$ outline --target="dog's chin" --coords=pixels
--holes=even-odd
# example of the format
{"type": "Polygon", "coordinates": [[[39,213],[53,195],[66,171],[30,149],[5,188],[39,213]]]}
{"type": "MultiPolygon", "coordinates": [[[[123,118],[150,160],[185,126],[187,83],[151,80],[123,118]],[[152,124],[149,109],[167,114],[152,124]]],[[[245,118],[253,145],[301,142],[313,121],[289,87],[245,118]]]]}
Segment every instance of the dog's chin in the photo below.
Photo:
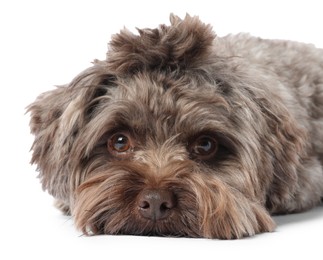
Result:
{"type": "Polygon", "coordinates": [[[77,190],[72,212],[74,216],[76,225],[86,235],[110,234],[184,237],[201,237],[231,239],[247,236],[266,231],[272,231],[275,225],[266,211],[258,203],[250,201],[241,194],[212,176],[204,175],[200,172],[195,172],[194,165],[182,163],[172,164],[159,176],[151,174],[151,169],[146,165],[131,163],[116,166],[107,169],[99,169],[90,176],[77,190]],[[138,202],[141,193],[148,189],[166,190],[175,195],[176,205],[165,218],[157,219],[146,218],[142,216],[138,202]]]}

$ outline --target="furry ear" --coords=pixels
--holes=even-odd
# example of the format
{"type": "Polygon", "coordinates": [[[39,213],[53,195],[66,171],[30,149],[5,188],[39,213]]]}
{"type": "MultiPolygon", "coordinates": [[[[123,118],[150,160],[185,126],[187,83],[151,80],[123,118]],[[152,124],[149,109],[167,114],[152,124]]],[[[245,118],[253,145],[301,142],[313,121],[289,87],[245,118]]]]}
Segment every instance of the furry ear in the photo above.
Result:
{"type": "Polygon", "coordinates": [[[204,64],[210,54],[213,41],[216,37],[212,30],[212,27],[203,23],[196,17],[192,17],[188,15],[182,20],[174,15],[170,15],[171,26],[161,25],[156,29],[138,29],[139,36],[132,33],[126,29],[122,30],[119,34],[114,35],[109,45],[109,50],[107,54],[107,60],[109,69],[115,73],[130,74],[145,70],[164,70],[171,71],[179,68],[184,69],[197,67],[203,60],[204,64]]]}
{"type": "MultiPolygon", "coordinates": [[[[273,173],[272,179],[270,184],[270,188],[267,192],[267,197],[266,206],[268,210],[274,213],[279,213],[285,203],[286,206],[288,201],[292,201],[299,183],[298,173],[302,168],[302,162],[306,153],[307,145],[307,136],[305,130],[295,119],[282,103],[281,105],[278,99],[275,103],[271,102],[270,97],[266,97],[264,98],[258,99],[258,103],[267,123],[268,131],[262,138],[263,148],[267,153],[269,155],[268,160],[271,166],[273,173]]],[[[263,173],[268,176],[268,172],[263,173]]]]}
{"type": "Polygon", "coordinates": [[[264,112],[267,117],[268,124],[272,133],[265,142],[268,148],[267,148],[272,160],[274,175],[270,188],[267,192],[267,200],[266,205],[267,209],[274,213],[286,212],[286,208],[295,195],[299,182],[298,172],[302,170],[302,165],[307,147],[307,136],[305,132],[290,114],[287,110],[283,109],[276,114],[268,109],[264,108],[264,112]]]}
{"type": "Polygon", "coordinates": [[[266,77],[271,71],[254,68],[252,64],[247,64],[242,71],[238,66],[234,67],[236,73],[231,73],[230,77],[221,79],[227,88],[224,93],[228,96],[227,101],[235,111],[231,117],[232,122],[239,122],[240,129],[238,134],[244,136],[243,130],[247,133],[252,133],[255,138],[241,143],[240,146],[246,145],[246,147],[241,147],[240,152],[244,154],[244,160],[251,159],[250,164],[252,169],[256,169],[258,181],[261,187],[259,196],[263,196],[262,200],[266,205],[267,209],[272,213],[276,213],[280,211],[280,207],[288,202],[292,201],[299,184],[298,172],[302,170],[302,165],[303,161],[306,157],[308,146],[307,136],[305,126],[299,123],[288,107],[294,105],[293,101],[294,97],[288,92],[284,88],[280,88],[280,82],[275,81],[276,75],[270,77],[266,77]],[[253,120],[240,120],[250,117],[253,120]],[[274,87],[277,91],[273,92],[274,87]],[[284,96],[284,102],[281,97],[284,96]],[[249,66],[247,70],[244,69],[249,66]]]}
{"type": "Polygon", "coordinates": [[[74,189],[73,185],[77,185],[72,181],[68,160],[68,156],[75,139],[79,134],[80,129],[90,120],[99,96],[106,93],[107,86],[110,82],[112,76],[108,74],[104,63],[96,62],[93,67],[86,70],[79,75],[68,85],[59,87],[54,90],[41,94],[27,109],[31,116],[30,124],[31,132],[35,135],[35,139],[31,149],[33,151],[31,163],[37,164],[41,181],[44,189],[49,191],[55,198],[66,201],[71,193],[70,190],[74,189]]]}

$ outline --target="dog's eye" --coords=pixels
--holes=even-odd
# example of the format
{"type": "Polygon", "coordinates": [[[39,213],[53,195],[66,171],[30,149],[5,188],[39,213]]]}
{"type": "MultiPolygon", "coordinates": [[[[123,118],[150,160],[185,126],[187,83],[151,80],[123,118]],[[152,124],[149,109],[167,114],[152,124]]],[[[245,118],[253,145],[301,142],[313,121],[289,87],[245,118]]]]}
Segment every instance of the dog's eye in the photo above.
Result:
{"type": "Polygon", "coordinates": [[[209,159],[213,157],[217,151],[218,145],[216,140],[212,137],[203,135],[203,136],[198,137],[191,145],[190,147],[190,151],[194,157],[198,157],[200,159],[205,160],[209,159]]]}
{"type": "Polygon", "coordinates": [[[133,147],[133,145],[131,139],[128,135],[121,133],[116,133],[118,134],[114,134],[108,141],[108,149],[112,154],[117,156],[119,155],[123,155],[127,153],[132,151],[133,147]]]}

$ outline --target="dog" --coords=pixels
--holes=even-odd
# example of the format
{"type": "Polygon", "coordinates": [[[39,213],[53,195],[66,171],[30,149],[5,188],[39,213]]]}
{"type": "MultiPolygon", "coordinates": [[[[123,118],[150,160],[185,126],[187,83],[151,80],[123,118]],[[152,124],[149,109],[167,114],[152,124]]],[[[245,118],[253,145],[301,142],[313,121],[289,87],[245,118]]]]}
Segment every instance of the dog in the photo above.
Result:
{"type": "Polygon", "coordinates": [[[57,207],[65,213],[73,216],[76,228],[86,235],[111,234],[233,239],[246,237],[276,229],[272,215],[300,212],[313,208],[323,201],[323,50],[310,45],[290,41],[261,39],[246,34],[230,35],[223,37],[216,36],[211,26],[200,21],[198,17],[186,15],[183,19],[171,14],[170,25],[161,25],[155,29],[138,29],[137,35],[125,29],[112,36],[105,61],[95,60],[92,66],[79,74],[68,84],[42,94],[29,106],[31,132],[35,137],[32,147],[31,163],[36,164],[43,189],[48,191],[55,199],[57,207]]]}

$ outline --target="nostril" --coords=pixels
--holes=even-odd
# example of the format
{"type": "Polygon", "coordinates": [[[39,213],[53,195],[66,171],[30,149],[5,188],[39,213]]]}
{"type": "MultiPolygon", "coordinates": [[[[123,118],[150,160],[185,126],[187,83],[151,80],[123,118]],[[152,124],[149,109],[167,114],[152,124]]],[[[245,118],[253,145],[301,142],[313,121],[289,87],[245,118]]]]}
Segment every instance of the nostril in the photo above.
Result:
{"type": "Polygon", "coordinates": [[[140,202],[139,200],[139,205],[138,206],[142,209],[149,209],[150,207],[150,205],[148,201],[142,200],[140,202]]]}
{"type": "Polygon", "coordinates": [[[170,202],[165,202],[161,204],[160,209],[162,211],[164,211],[172,209],[174,207],[173,203],[169,201],[170,202]]]}

